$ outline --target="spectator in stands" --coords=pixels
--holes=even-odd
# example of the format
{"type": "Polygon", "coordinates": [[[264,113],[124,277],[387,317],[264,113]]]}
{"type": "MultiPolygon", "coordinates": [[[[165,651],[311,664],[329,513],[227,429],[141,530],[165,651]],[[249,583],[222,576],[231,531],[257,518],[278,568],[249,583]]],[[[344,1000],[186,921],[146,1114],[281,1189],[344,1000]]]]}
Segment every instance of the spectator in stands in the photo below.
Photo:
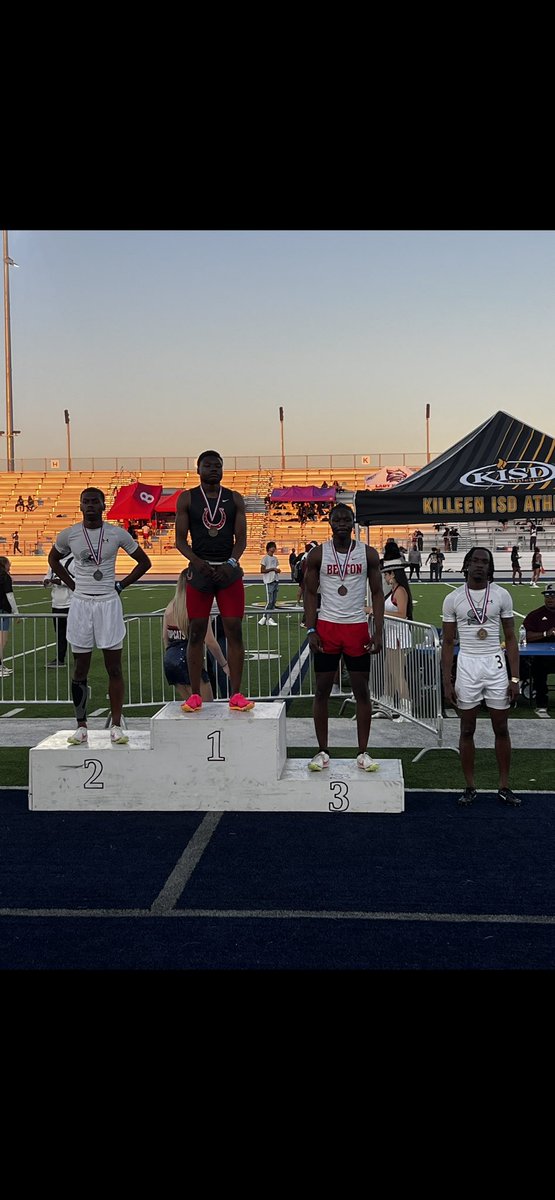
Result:
{"type": "Polygon", "coordinates": [[[417,548],[419,551],[423,551],[423,534],[421,530],[418,529],[413,532],[413,538],[416,542],[417,548]]]}
{"type": "MultiPolygon", "coordinates": [[[[67,652],[67,619],[72,596],[70,588],[65,585],[51,567],[43,580],[43,586],[51,589],[52,616],[56,634],[56,657],[48,663],[48,668],[58,668],[64,666],[67,652]]],[[[69,554],[61,560],[67,572],[75,579],[75,566],[73,554],[69,554]]]]}
{"type": "Polygon", "coordinates": [[[519,545],[513,545],[511,553],[512,581],[513,585],[522,584],[522,571],[520,565],[519,545]]]}
{"type": "Polygon", "coordinates": [[[269,614],[276,609],[280,570],[276,553],[276,543],[271,541],[266,544],[266,552],[261,564],[261,571],[264,584],[265,583],[267,600],[263,616],[259,621],[259,625],[267,625],[276,626],[277,622],[269,614]]]}
{"type": "Polygon", "coordinates": [[[151,526],[149,522],[145,521],[142,527],[143,546],[145,550],[151,547],[151,526]]]}
{"type": "Polygon", "coordinates": [[[451,527],[450,531],[451,547],[453,551],[456,551],[458,547],[459,533],[458,529],[455,527],[451,527]]]}
{"type": "Polygon", "coordinates": [[[21,494],[20,494],[15,505],[15,511],[25,511],[25,502],[21,494]]]}
{"type": "Polygon", "coordinates": [[[482,699],[488,708],[495,738],[495,751],[499,774],[498,800],[513,807],[520,806],[521,801],[509,787],[511,744],[508,727],[508,714],[519,693],[519,650],[514,631],[514,618],[512,601],[509,592],[493,582],[494,565],[492,553],[484,547],[472,547],[465,556],[463,564],[465,583],[446,596],[442,608],[443,636],[441,658],[445,700],[456,707],[461,716],[459,747],[461,764],[466,786],[457,803],[467,808],[477,799],[474,774],[476,722],[482,699]],[[458,629],[460,649],[457,661],[456,684],[453,680],[454,628],[458,629]],[[500,621],[503,628],[505,647],[503,652],[500,641],[500,621]],[[511,678],[507,679],[507,661],[511,678]]]}
{"type": "Polygon", "coordinates": [[[446,525],[443,529],[443,535],[444,551],[449,552],[451,548],[451,544],[450,529],[446,525]]]}
{"type": "Polygon", "coordinates": [[[19,538],[19,532],[16,530],[13,534],[13,554],[17,553],[22,554],[20,547],[19,538]]]}
{"type": "Polygon", "coordinates": [[[227,641],[231,693],[228,707],[234,711],[250,711],[255,704],[240,692],[244,661],[244,649],[242,629],[245,601],[243,574],[239,561],[246,548],[247,532],[244,497],[238,492],[221,486],[223,459],[217,451],[208,450],[202,452],[197,461],[200,486],[182,491],[177,501],[176,524],[176,547],[189,561],[187,596],[187,609],[190,623],[187,655],[192,694],[182,707],[185,712],[196,712],[203,706],[199,692],[204,640],[212,605],[215,599],[223,620],[227,641]]]}
{"type": "Polygon", "coordinates": [[[543,569],[543,564],[541,550],[536,544],[532,556],[531,565],[532,573],[531,586],[537,588],[539,584],[540,579],[543,569]]]}
{"type": "Polygon", "coordinates": [[[381,651],[383,622],[383,592],[377,551],[361,541],[353,540],[354,513],[348,505],[340,503],[334,506],[330,515],[332,540],[312,548],[306,560],[305,600],[309,649],[314,656],[316,683],[313,711],[318,750],[309,764],[309,770],[318,771],[329,767],[328,736],[328,704],[334,680],[342,658],[348,671],[356,706],[358,751],[357,766],[367,772],[375,771],[379,765],[371,759],[367,749],[371,723],[372,709],[369,692],[370,652],[377,654],[381,651]],[[374,640],[370,638],[365,607],[367,582],[371,589],[375,627],[374,640]],[[317,608],[318,589],[321,594],[321,609],[317,608]]]}
{"type": "Polygon", "coordinates": [[[418,581],[420,580],[420,571],[422,564],[422,556],[420,551],[417,547],[416,542],[413,542],[412,546],[408,553],[409,579],[412,579],[414,572],[418,581]]]}
{"type": "Polygon", "coordinates": [[[538,527],[538,523],[531,520],[529,527],[530,530],[529,547],[532,552],[535,550],[537,534],[538,527]]]}
{"type": "Polygon", "coordinates": [[[0,676],[6,677],[12,674],[12,670],[5,666],[4,656],[13,618],[20,620],[19,613],[14,595],[12,579],[10,573],[11,563],[7,557],[0,556],[0,676]]]}
{"type": "MultiPolygon", "coordinates": [[[[526,642],[532,644],[544,644],[553,646],[555,639],[555,585],[550,583],[546,587],[542,594],[545,598],[543,606],[528,613],[523,622],[526,633],[526,642]]],[[[555,671],[555,656],[541,655],[531,657],[532,678],[536,696],[536,715],[542,718],[548,718],[548,696],[547,675],[555,671]]]]}
{"type": "MultiPolygon", "coordinates": [[[[162,635],[165,654],[163,663],[165,676],[169,684],[173,686],[181,699],[185,701],[191,696],[192,691],[187,663],[187,651],[189,627],[186,598],[187,578],[187,569],[183,569],[179,576],[174,596],[167,606],[164,613],[162,635]]],[[[228,678],[229,668],[224,654],[214,635],[209,622],[205,636],[204,643],[228,678]]],[[[201,697],[207,702],[215,699],[206,668],[201,668],[201,697]]]]}
{"type": "Polygon", "coordinates": [[[27,511],[30,512],[34,511],[35,507],[35,501],[32,495],[29,495],[27,501],[27,511]]]}
{"type": "Polygon", "coordinates": [[[127,531],[102,519],[106,507],[104,493],[95,487],[88,487],[81,492],[80,503],[83,521],[60,531],[49,555],[49,565],[62,582],[73,592],[67,622],[67,638],[74,654],[72,695],[77,727],[67,741],[73,745],[86,745],[88,740],[86,709],[88,694],[87,680],[93,648],[102,648],[109,683],[108,688],[112,722],[110,736],[111,744],[125,744],[130,740],[121,726],[124,686],[121,664],[123,640],[126,634],[120,594],[123,589],[140,579],[151,566],[150,559],[127,531]],[[136,566],[123,580],[115,582],[116,557],[120,547],[136,561],[136,566]],[[75,562],[75,579],[61,564],[67,554],[73,554],[75,562]]]}

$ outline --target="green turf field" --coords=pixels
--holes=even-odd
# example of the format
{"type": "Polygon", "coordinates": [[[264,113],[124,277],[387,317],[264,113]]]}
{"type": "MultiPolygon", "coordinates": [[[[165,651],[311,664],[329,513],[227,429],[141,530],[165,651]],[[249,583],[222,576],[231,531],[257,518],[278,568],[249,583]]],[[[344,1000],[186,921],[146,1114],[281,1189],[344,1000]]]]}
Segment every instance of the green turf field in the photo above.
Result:
{"type": "MultiPolygon", "coordinates": [[[[16,584],[15,593],[21,614],[42,616],[36,623],[24,620],[13,624],[5,653],[8,666],[13,668],[13,675],[0,680],[0,715],[19,707],[18,717],[73,716],[69,687],[69,671],[47,670],[47,664],[55,655],[54,629],[50,613],[50,593],[39,584],[16,584]]],[[[161,616],[174,591],[174,584],[145,581],[126,590],[122,595],[125,614],[137,618],[129,621],[123,656],[126,689],[125,710],[129,715],[150,716],[164,703],[174,699],[173,689],[164,680],[161,635],[161,616]]],[[[247,607],[244,624],[246,654],[243,689],[247,695],[271,697],[290,663],[294,662],[307,637],[300,625],[302,614],[296,605],[297,585],[281,583],[278,598],[279,628],[257,625],[266,597],[263,583],[245,583],[247,607]]],[[[413,583],[414,620],[440,627],[443,597],[459,583],[444,581],[440,583],[413,583]]],[[[107,679],[101,652],[94,651],[89,678],[91,695],[88,706],[89,715],[108,713],[107,679]]],[[[524,614],[538,606],[540,593],[525,586],[506,585],[514,600],[517,631],[524,614]]],[[[302,698],[293,700],[288,709],[288,716],[304,716],[310,714],[314,680],[310,669],[302,681],[302,698]]],[[[530,716],[530,708],[522,701],[514,715],[530,716]]],[[[330,715],[338,715],[341,700],[330,702],[330,715]]]]}

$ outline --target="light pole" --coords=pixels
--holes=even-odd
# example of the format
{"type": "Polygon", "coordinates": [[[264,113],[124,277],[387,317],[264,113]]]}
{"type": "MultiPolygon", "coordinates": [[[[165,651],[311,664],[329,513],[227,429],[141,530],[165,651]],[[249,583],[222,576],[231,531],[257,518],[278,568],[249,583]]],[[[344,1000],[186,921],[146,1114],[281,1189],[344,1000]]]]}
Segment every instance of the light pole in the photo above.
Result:
{"type": "Polygon", "coordinates": [[[430,449],[429,430],[430,410],[430,406],[429,402],[426,406],[426,433],[427,455],[427,463],[431,462],[430,461],[430,449]]]}
{"type": "Polygon", "coordinates": [[[66,408],[64,411],[64,415],[66,427],[67,439],[67,452],[68,466],[68,470],[70,473],[72,469],[71,454],[70,427],[70,417],[69,412],[66,408]]]}
{"type": "Polygon", "coordinates": [[[11,336],[9,281],[9,267],[18,265],[8,256],[8,237],[7,230],[3,230],[4,295],[5,363],[6,391],[6,438],[7,472],[14,472],[15,468],[14,461],[13,399],[12,392],[11,336]]]}
{"type": "Polygon", "coordinates": [[[281,466],[283,471],[285,468],[285,462],[284,439],[284,411],[282,406],[280,406],[279,411],[281,430],[281,466]]]}

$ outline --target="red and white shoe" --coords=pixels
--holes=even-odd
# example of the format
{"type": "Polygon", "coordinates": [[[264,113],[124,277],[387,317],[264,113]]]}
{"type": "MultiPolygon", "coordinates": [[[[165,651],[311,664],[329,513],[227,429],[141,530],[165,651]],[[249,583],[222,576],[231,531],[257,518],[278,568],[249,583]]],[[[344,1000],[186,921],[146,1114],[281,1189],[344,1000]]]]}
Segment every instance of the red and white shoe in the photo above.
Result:
{"type": "Polygon", "coordinates": [[[254,701],[246,699],[241,693],[235,693],[229,700],[229,709],[236,711],[245,711],[252,710],[255,705],[254,701]]]}
{"type": "Polygon", "coordinates": [[[182,711],[187,713],[190,712],[198,712],[202,707],[202,700],[200,694],[193,694],[186,700],[185,700],[181,706],[182,711]]]}

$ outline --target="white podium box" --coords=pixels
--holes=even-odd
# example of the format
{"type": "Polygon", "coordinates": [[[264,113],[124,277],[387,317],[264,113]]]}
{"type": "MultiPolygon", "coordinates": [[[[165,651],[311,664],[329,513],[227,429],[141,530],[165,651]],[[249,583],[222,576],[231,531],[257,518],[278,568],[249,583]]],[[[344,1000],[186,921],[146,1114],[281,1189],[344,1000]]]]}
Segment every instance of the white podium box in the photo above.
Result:
{"type": "Polygon", "coordinates": [[[199,712],[189,714],[183,713],[179,702],[168,703],[151,720],[151,744],[154,751],[162,751],[166,754],[179,754],[182,766],[195,782],[205,779],[219,788],[228,789],[231,777],[235,788],[257,786],[268,777],[275,779],[280,777],[286,762],[286,707],[284,701],[274,703],[259,703],[251,710],[245,713],[230,711],[227,702],[205,703],[199,712]],[[224,761],[226,768],[225,772],[211,770],[213,765],[224,761]]]}
{"type": "Polygon", "coordinates": [[[167,704],[151,721],[150,732],[130,732],[128,745],[111,745],[109,730],[90,730],[86,747],[67,744],[68,730],[54,734],[30,750],[29,808],[37,811],[195,811],[402,812],[404,808],[404,787],[400,759],[379,760],[379,771],[367,774],[358,768],[355,759],[331,759],[328,769],[318,773],[307,770],[310,759],[286,758],[286,712],[284,702],[259,703],[249,713],[232,713],[225,703],[207,703],[199,713],[182,714],[179,703],[167,704]]]}

